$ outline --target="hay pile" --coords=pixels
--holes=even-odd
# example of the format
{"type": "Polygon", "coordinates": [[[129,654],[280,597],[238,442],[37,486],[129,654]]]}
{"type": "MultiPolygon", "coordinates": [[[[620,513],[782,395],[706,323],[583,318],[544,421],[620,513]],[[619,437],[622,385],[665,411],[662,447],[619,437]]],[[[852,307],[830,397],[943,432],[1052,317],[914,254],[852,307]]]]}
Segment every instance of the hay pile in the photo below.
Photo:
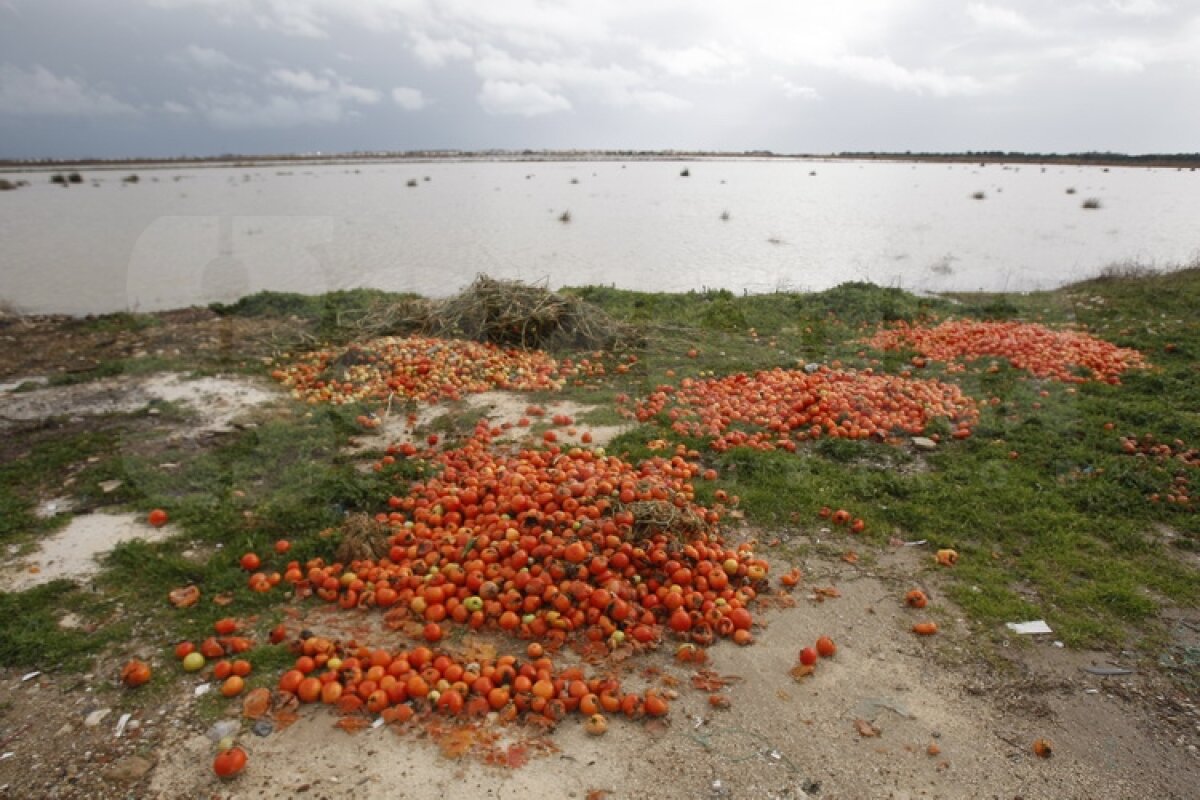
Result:
{"type": "Polygon", "coordinates": [[[614,320],[602,310],[578,298],[553,292],[545,288],[517,281],[497,280],[481,274],[469,287],[457,295],[443,300],[406,300],[379,310],[360,320],[357,326],[365,333],[407,335],[417,334],[445,338],[464,338],[509,347],[528,349],[609,349],[636,346],[640,341],[633,327],[614,320]]]}

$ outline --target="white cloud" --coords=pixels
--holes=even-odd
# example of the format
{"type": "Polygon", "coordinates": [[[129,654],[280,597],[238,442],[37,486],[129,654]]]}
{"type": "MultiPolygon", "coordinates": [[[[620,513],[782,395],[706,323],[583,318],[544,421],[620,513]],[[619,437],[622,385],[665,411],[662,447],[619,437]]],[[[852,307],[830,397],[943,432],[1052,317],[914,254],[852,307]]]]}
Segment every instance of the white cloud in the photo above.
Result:
{"type": "Polygon", "coordinates": [[[415,111],[423,109],[428,105],[428,101],[423,95],[421,91],[417,89],[406,87],[396,87],[392,89],[391,95],[394,102],[406,111],[415,111]]]}
{"type": "Polygon", "coordinates": [[[776,74],[772,79],[789,99],[817,100],[821,98],[817,90],[811,87],[798,85],[784,77],[776,74]]]}
{"type": "Polygon", "coordinates": [[[296,70],[285,68],[275,68],[269,74],[269,81],[278,85],[295,90],[308,93],[324,93],[329,91],[333,85],[329,79],[317,76],[306,70],[296,70]]]}
{"type": "Polygon", "coordinates": [[[241,68],[239,64],[225,53],[217,49],[191,44],[169,57],[172,62],[188,66],[193,66],[212,71],[241,68]]]}
{"type": "Polygon", "coordinates": [[[340,83],[337,89],[338,95],[345,99],[359,104],[370,105],[376,104],[382,99],[383,95],[379,90],[363,87],[348,83],[340,83]]]}
{"type": "Polygon", "coordinates": [[[643,56],[649,61],[672,75],[682,77],[693,77],[704,76],[719,72],[726,72],[742,63],[742,55],[717,44],[669,50],[651,46],[643,49],[643,56]]]}
{"type": "Polygon", "coordinates": [[[1106,52],[1102,50],[1098,50],[1075,58],[1075,65],[1086,70],[1104,73],[1120,73],[1129,74],[1143,72],[1146,66],[1140,59],[1117,52],[1106,52]]]}
{"type": "Polygon", "coordinates": [[[1108,7],[1120,14],[1132,16],[1158,16],[1166,13],[1170,10],[1157,0],[1109,0],[1108,7]]]}
{"type": "Polygon", "coordinates": [[[646,111],[655,112],[671,112],[687,110],[694,105],[687,100],[663,91],[653,90],[636,90],[629,93],[630,102],[646,111]]]}
{"type": "Polygon", "coordinates": [[[287,36],[306,38],[327,38],[325,27],[327,20],[316,8],[319,3],[305,2],[298,0],[266,0],[259,5],[266,7],[254,13],[254,19],[259,26],[268,30],[275,30],[287,36]]]}
{"type": "Polygon", "coordinates": [[[468,59],[474,54],[471,46],[457,39],[452,38],[438,39],[433,38],[422,31],[417,30],[412,33],[412,52],[424,66],[431,68],[438,68],[453,60],[461,60],[468,59]]]}
{"type": "Polygon", "coordinates": [[[982,82],[970,76],[947,75],[939,70],[922,68],[910,69],[896,63],[889,58],[857,56],[844,56],[830,61],[826,66],[849,77],[871,84],[883,86],[899,91],[920,94],[928,93],[939,97],[981,94],[987,89],[982,82]]]}
{"type": "Polygon", "coordinates": [[[1036,35],[1040,31],[1017,12],[1009,8],[983,3],[976,2],[968,5],[967,10],[968,17],[977,25],[982,28],[1012,32],[1028,35],[1036,35]]]}
{"type": "Polygon", "coordinates": [[[330,95],[331,99],[348,101],[369,105],[378,103],[382,96],[381,91],[355,85],[337,75],[333,70],[325,70],[324,75],[318,75],[304,69],[276,68],[268,73],[267,83],[308,94],[330,95]]]}
{"type": "Polygon", "coordinates": [[[329,95],[312,95],[300,97],[280,95],[271,95],[265,98],[257,98],[244,93],[207,92],[198,96],[196,104],[207,121],[214,127],[224,129],[282,128],[316,124],[329,124],[339,122],[346,116],[342,104],[329,95]]]}
{"type": "Polygon", "coordinates": [[[191,113],[192,109],[184,104],[174,101],[167,101],[162,104],[162,110],[167,113],[175,115],[186,115],[191,113]]]}
{"type": "Polygon", "coordinates": [[[536,84],[502,80],[485,80],[478,96],[479,103],[489,114],[504,115],[512,114],[532,117],[571,109],[571,103],[562,95],[553,93],[536,84]]]}
{"type": "Polygon", "coordinates": [[[108,116],[138,113],[137,109],[105,92],[91,88],[71,77],[61,77],[38,64],[27,70],[8,63],[0,65],[0,114],[64,116],[108,116]]]}

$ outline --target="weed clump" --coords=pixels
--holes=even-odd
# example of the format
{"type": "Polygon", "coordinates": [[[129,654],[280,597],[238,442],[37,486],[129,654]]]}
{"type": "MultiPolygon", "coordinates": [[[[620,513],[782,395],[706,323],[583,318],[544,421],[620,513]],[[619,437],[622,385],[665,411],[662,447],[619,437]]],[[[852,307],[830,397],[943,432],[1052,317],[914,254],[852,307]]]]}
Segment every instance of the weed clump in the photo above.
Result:
{"type": "Polygon", "coordinates": [[[376,521],[371,515],[360,512],[349,515],[333,535],[340,537],[335,554],[337,561],[344,564],[365,560],[378,560],[389,554],[391,530],[387,524],[376,521]]]}

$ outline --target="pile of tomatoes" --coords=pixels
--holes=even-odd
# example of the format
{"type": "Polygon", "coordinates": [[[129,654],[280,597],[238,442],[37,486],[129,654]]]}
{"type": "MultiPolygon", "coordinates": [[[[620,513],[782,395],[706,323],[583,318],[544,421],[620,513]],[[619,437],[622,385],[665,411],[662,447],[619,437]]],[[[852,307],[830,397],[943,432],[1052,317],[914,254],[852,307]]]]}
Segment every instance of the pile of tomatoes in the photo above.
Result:
{"type": "Polygon", "coordinates": [[[641,645],[655,642],[665,626],[701,644],[751,628],[748,607],[765,583],[769,566],[745,544],[728,548],[714,531],[720,512],[695,504],[692,480],[702,469],[684,453],[650,459],[638,465],[584,448],[527,450],[514,454],[497,453],[489,446],[493,432],[482,422],[468,442],[433,456],[441,473],[390,499],[390,511],[376,517],[392,529],[387,557],[332,565],[320,559],[291,563],[282,579],[344,608],[380,606],[395,624],[409,619],[423,624],[422,636],[431,643],[440,640],[444,623],[498,629],[520,637],[563,643],[577,633],[592,642],[622,642],[627,635],[641,645]],[[641,510],[689,521],[687,525],[670,529],[637,517],[641,510]]]}
{"type": "Polygon", "coordinates": [[[1156,504],[1161,502],[1188,511],[1195,511],[1195,498],[1191,495],[1190,472],[1200,468],[1200,449],[1189,447],[1179,438],[1169,442],[1160,441],[1152,434],[1147,433],[1140,436],[1123,436],[1120,440],[1123,453],[1152,460],[1165,469],[1173,470],[1171,483],[1165,490],[1150,494],[1148,499],[1156,504]]]}
{"type": "Polygon", "coordinates": [[[558,389],[569,376],[602,374],[602,366],[585,359],[578,363],[557,361],[541,351],[499,348],[495,345],[471,341],[416,337],[403,338],[386,337],[338,349],[328,349],[311,352],[271,372],[274,378],[290,388],[294,397],[311,403],[326,402],[337,404],[386,400],[391,395],[427,402],[459,398],[463,395],[495,389],[529,391],[558,389]]]}
{"type": "Polygon", "coordinates": [[[1121,374],[1127,370],[1146,366],[1139,351],[1119,347],[1078,330],[1055,330],[1039,324],[1003,321],[949,320],[932,327],[901,322],[892,327],[879,331],[865,343],[880,350],[913,350],[919,354],[914,360],[914,366],[923,366],[925,358],[954,364],[960,359],[969,362],[985,357],[1006,358],[1014,368],[1029,371],[1033,376],[1080,384],[1089,380],[1119,384],[1121,374]]]}
{"type": "Polygon", "coordinates": [[[635,407],[633,415],[642,422],[665,412],[676,434],[708,438],[714,450],[723,451],[739,445],[765,450],[795,450],[797,442],[824,437],[883,440],[896,433],[919,434],[934,418],[944,418],[955,424],[955,437],[965,439],[978,416],[977,404],[954,384],[877,374],[869,369],[858,371],[833,370],[823,367],[815,371],[774,369],[750,375],[744,373],[702,380],[684,379],[678,388],[663,385],[635,407]]]}
{"type": "Polygon", "coordinates": [[[470,662],[422,645],[396,652],[349,643],[344,645],[323,637],[309,635],[297,643],[298,656],[293,667],[282,675],[278,688],[295,696],[303,703],[322,703],[335,706],[346,715],[363,710],[381,716],[387,722],[408,722],[420,707],[452,715],[482,716],[496,711],[505,722],[524,717],[551,725],[573,711],[589,716],[599,713],[622,713],[629,717],[666,715],[669,699],[651,689],[641,694],[624,692],[616,677],[586,678],[582,667],[558,669],[538,644],[530,644],[526,659],[508,655],[478,657],[470,662]]]}
{"type": "Polygon", "coordinates": [[[415,454],[429,459],[438,474],[389,499],[389,511],[375,518],[391,530],[386,556],[341,564],[318,558],[288,563],[283,579],[300,596],[314,595],[344,609],[381,609],[387,625],[425,643],[400,654],[340,645],[315,637],[304,640],[295,667],[279,685],[308,703],[320,699],[346,709],[379,712],[413,700],[447,712],[513,709],[553,721],[575,708],[586,714],[618,710],[629,716],[666,713],[665,697],[622,694],[611,680],[585,680],[571,670],[557,671],[543,654],[526,664],[501,657],[493,663],[469,663],[431,650],[457,627],[490,631],[551,650],[573,645],[586,659],[599,660],[613,650],[654,648],[665,636],[705,647],[721,636],[749,645],[753,620],[750,608],[767,583],[768,563],[754,555],[749,544],[727,547],[715,531],[721,510],[695,504],[692,480],[702,473],[694,451],[653,458],[637,465],[592,449],[552,447],[509,454],[491,447],[494,431],[484,420],[460,447],[415,454]]]}

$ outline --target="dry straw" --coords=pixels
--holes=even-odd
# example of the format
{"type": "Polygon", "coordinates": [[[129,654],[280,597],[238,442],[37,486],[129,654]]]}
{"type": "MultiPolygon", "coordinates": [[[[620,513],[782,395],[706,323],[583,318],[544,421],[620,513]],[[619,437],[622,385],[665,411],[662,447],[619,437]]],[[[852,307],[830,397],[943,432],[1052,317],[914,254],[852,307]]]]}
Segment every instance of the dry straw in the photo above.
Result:
{"type": "Polygon", "coordinates": [[[497,280],[481,274],[467,289],[452,297],[440,300],[408,299],[369,310],[356,320],[340,320],[366,335],[424,335],[445,338],[465,338],[506,347],[529,349],[577,348],[606,349],[635,345],[638,337],[632,327],[612,319],[607,313],[577,297],[553,292],[544,287],[517,281],[497,280]]]}

